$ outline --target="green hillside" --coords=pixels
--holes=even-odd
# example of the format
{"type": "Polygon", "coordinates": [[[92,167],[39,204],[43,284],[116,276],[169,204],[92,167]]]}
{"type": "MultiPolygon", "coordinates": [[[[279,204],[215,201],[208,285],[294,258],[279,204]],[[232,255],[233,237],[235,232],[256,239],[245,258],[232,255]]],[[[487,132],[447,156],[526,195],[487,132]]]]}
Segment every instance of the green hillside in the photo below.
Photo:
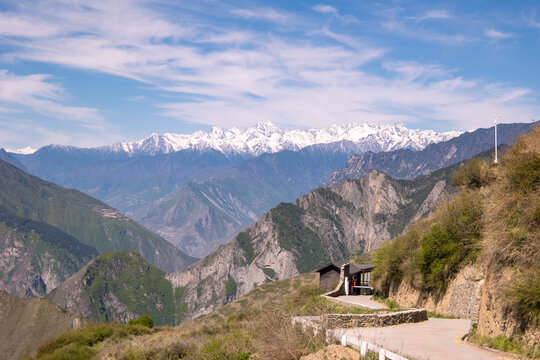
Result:
{"type": "Polygon", "coordinates": [[[134,251],[124,251],[123,250],[101,254],[67,281],[51,292],[48,297],[60,306],[71,313],[81,314],[91,320],[109,322],[114,321],[125,322],[145,314],[151,316],[157,325],[173,325],[177,323],[182,304],[178,302],[178,310],[171,283],[165,277],[166,273],[149,263],[134,251]]]}
{"type": "Polygon", "coordinates": [[[100,253],[122,249],[135,250],[142,254],[149,262],[167,271],[174,271],[193,263],[195,259],[191,258],[157,235],[139,225],[116,210],[97,200],[78,191],[61,187],[25,173],[6,162],[0,161],[0,204],[11,213],[21,217],[49,224],[72,236],[82,243],[94,248],[100,253]]]}

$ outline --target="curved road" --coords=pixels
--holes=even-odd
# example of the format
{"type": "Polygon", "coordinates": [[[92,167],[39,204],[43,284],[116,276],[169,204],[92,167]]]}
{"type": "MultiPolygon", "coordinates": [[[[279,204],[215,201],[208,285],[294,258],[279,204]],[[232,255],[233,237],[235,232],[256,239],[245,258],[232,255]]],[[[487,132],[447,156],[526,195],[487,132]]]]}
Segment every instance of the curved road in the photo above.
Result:
{"type": "Polygon", "coordinates": [[[419,360],[492,360],[511,359],[497,352],[483,349],[461,341],[461,337],[469,331],[471,321],[464,319],[447,319],[431,318],[426,321],[419,323],[404,324],[386,327],[371,327],[347,329],[341,329],[336,332],[356,337],[407,357],[419,360]]]}

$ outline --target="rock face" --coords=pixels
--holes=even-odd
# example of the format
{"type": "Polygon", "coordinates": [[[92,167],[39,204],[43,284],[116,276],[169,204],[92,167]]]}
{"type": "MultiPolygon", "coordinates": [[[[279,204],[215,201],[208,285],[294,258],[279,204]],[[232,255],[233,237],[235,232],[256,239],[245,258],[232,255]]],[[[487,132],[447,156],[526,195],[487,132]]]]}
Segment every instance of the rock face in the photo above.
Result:
{"type": "Polygon", "coordinates": [[[262,284],[268,281],[283,279],[311,271],[329,262],[347,259],[354,253],[372,250],[378,247],[386,240],[404,231],[412,220],[427,215],[436,203],[453,191],[448,181],[453,169],[448,168],[411,181],[393,179],[378,171],[371,171],[361,180],[348,180],[333,188],[318,188],[290,203],[282,203],[268,212],[251,227],[238,235],[231,243],[223,246],[197,263],[179,272],[167,276],[187,307],[182,318],[186,319],[207,313],[262,284]]]}
{"type": "MultiPolygon", "coordinates": [[[[409,149],[401,149],[389,152],[367,152],[351,156],[343,169],[334,171],[330,176],[326,184],[330,186],[335,185],[346,179],[359,179],[372,169],[381,171],[397,179],[411,179],[418,176],[427,174],[432,171],[446,167],[470,158],[484,151],[494,147],[494,127],[487,129],[479,129],[475,131],[462,134],[445,142],[431,144],[421,151],[413,151],[409,149]]],[[[529,131],[534,124],[518,123],[516,124],[504,124],[498,125],[498,144],[511,144],[521,134],[529,131]]]]}
{"type": "Polygon", "coordinates": [[[402,306],[413,307],[423,307],[430,311],[450,316],[478,320],[480,308],[482,301],[485,278],[483,269],[479,266],[474,266],[470,265],[465,267],[460,270],[448,285],[446,292],[442,295],[432,294],[426,295],[410,286],[408,282],[404,281],[396,288],[391,289],[389,296],[398,302],[402,306]]]}
{"type": "Polygon", "coordinates": [[[48,293],[98,254],[97,250],[90,246],[83,244],[73,237],[50,225],[11,214],[7,209],[0,205],[0,289],[7,290],[10,294],[22,297],[39,297],[48,293]]]}
{"type": "Polygon", "coordinates": [[[34,355],[38,346],[47,340],[58,336],[64,332],[70,330],[80,327],[84,321],[80,316],[69,314],[47,299],[23,299],[9,294],[0,290],[0,353],[3,359],[10,360],[14,360],[19,359],[25,355],[34,355]]]}

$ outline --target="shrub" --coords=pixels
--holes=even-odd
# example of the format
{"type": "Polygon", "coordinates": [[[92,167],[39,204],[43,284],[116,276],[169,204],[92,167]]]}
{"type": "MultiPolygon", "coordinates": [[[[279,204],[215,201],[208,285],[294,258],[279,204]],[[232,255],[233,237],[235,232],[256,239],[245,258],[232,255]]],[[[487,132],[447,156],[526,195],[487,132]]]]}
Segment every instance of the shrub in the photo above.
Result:
{"type": "Polygon", "coordinates": [[[373,278],[376,289],[384,296],[388,296],[391,287],[396,285],[405,278],[412,281],[421,276],[421,290],[429,290],[444,291],[448,281],[456,272],[464,261],[474,258],[479,250],[479,242],[482,232],[482,205],[479,197],[471,193],[464,192],[455,197],[453,201],[440,207],[429,221],[420,222],[413,226],[409,232],[399,237],[394,241],[386,244],[377,251],[375,257],[375,267],[373,278]]]}
{"type": "Polygon", "coordinates": [[[154,323],[153,324],[153,319],[149,316],[145,314],[145,315],[142,316],[136,319],[129,320],[128,324],[131,325],[141,325],[150,328],[152,328],[154,323]]]}
{"type": "Polygon", "coordinates": [[[462,186],[473,189],[488,185],[494,181],[495,177],[491,169],[486,162],[480,159],[474,158],[454,172],[452,179],[452,186],[462,186]]]}
{"type": "Polygon", "coordinates": [[[522,318],[540,327],[540,269],[536,269],[515,275],[512,283],[507,291],[507,292],[518,306],[518,310],[522,318]]]}
{"type": "Polygon", "coordinates": [[[521,153],[519,157],[513,156],[511,161],[506,164],[508,169],[507,176],[508,182],[513,190],[523,193],[534,192],[538,190],[540,183],[540,156],[531,152],[521,153]]]}
{"type": "Polygon", "coordinates": [[[444,207],[439,214],[437,221],[427,234],[423,236],[417,263],[423,276],[425,289],[442,291],[446,290],[447,280],[456,272],[463,261],[474,257],[480,251],[478,246],[482,231],[481,219],[482,213],[482,208],[479,196],[465,193],[456,197],[454,201],[444,207]]]}

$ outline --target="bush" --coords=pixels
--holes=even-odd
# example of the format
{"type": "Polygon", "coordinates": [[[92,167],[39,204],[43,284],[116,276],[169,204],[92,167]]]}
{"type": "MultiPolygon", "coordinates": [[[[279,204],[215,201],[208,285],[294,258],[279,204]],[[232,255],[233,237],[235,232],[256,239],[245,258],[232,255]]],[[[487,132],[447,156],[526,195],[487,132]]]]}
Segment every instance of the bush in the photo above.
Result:
{"type": "Polygon", "coordinates": [[[482,232],[482,206],[479,196],[470,193],[464,192],[455,197],[453,201],[440,207],[431,219],[414,225],[408,233],[401,236],[394,241],[386,244],[377,251],[375,257],[375,267],[373,278],[376,289],[384,296],[388,296],[391,287],[397,285],[402,279],[407,278],[412,281],[421,275],[420,290],[437,291],[445,291],[448,280],[457,272],[464,261],[474,258],[479,250],[479,242],[482,232]]]}
{"type": "Polygon", "coordinates": [[[522,318],[536,325],[537,327],[540,326],[540,269],[537,269],[518,274],[515,276],[511,285],[507,292],[518,306],[519,312],[522,318]]]}
{"type": "Polygon", "coordinates": [[[145,315],[142,316],[136,319],[129,320],[128,324],[131,325],[140,325],[144,326],[148,328],[152,328],[153,326],[153,319],[149,316],[145,314],[145,315]]]}
{"type": "Polygon", "coordinates": [[[445,206],[439,214],[437,221],[427,234],[423,236],[417,263],[425,281],[424,288],[428,290],[444,291],[450,278],[457,271],[464,260],[473,258],[479,252],[479,243],[482,233],[481,219],[482,215],[482,207],[479,197],[475,195],[464,193],[459,196],[451,203],[445,206]]]}
{"type": "Polygon", "coordinates": [[[537,192],[540,184],[540,155],[530,152],[520,154],[519,159],[517,156],[513,156],[513,161],[507,163],[508,170],[507,175],[508,182],[512,189],[522,193],[537,192]]]}
{"type": "MultiPolygon", "coordinates": [[[[132,335],[136,335],[147,334],[151,332],[148,328],[140,325],[123,325],[115,323],[110,324],[97,324],[69,331],[52,340],[45,343],[38,348],[36,358],[39,359],[69,359],[72,357],[62,357],[62,354],[72,353],[75,354],[92,354],[91,347],[109,338],[116,340],[132,335]]],[[[80,359],[85,359],[85,355],[81,355],[80,359]]],[[[74,354],[73,358],[77,359],[74,354]]]]}
{"type": "Polygon", "coordinates": [[[452,179],[452,186],[463,186],[472,189],[476,189],[489,184],[495,180],[495,177],[490,167],[486,162],[480,159],[474,158],[454,172],[452,179]]]}

